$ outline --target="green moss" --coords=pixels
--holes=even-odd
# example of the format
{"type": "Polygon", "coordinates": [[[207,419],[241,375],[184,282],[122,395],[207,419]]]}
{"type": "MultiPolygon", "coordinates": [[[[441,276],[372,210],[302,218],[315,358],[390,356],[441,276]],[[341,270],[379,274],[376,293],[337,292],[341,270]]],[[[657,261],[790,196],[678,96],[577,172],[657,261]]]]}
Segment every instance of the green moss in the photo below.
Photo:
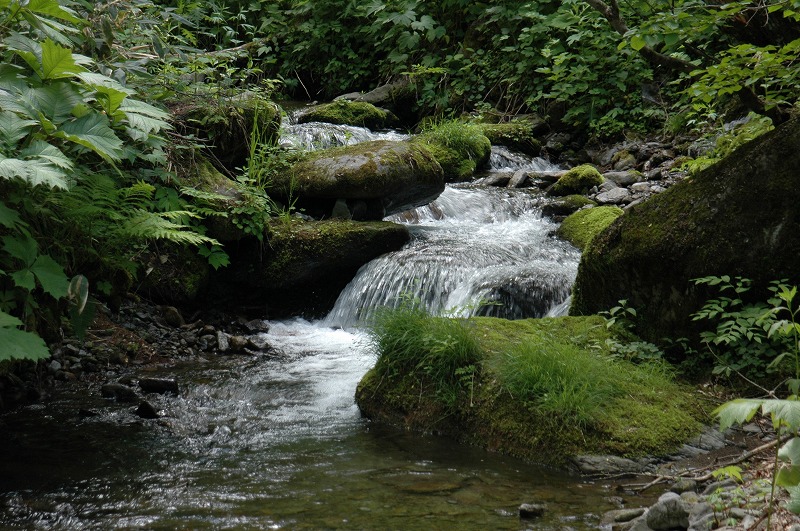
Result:
{"type": "Polygon", "coordinates": [[[481,131],[480,126],[456,121],[449,121],[436,124],[430,129],[415,137],[412,142],[426,147],[433,155],[444,171],[444,179],[449,182],[466,180],[479,168],[488,162],[491,151],[491,142],[481,131]]]}
{"type": "Polygon", "coordinates": [[[533,130],[530,124],[525,121],[494,124],[479,124],[481,131],[490,141],[492,145],[502,145],[521,152],[534,156],[538,156],[541,151],[541,142],[533,135],[533,130]]]}
{"type": "Polygon", "coordinates": [[[604,230],[617,218],[623,214],[623,210],[614,206],[602,206],[576,211],[565,219],[557,231],[557,235],[561,238],[568,241],[583,251],[595,236],[604,230]]]}
{"type": "MultiPolygon", "coordinates": [[[[700,430],[699,410],[689,390],[675,383],[663,369],[639,366],[611,358],[605,342],[612,334],[599,316],[583,318],[551,318],[513,321],[493,318],[472,318],[468,323],[474,337],[480,342],[482,358],[474,381],[464,380],[454,404],[443,402],[425,373],[413,372],[386,374],[374,369],[365,376],[357,389],[357,402],[367,416],[416,430],[443,433],[464,442],[538,462],[563,465],[574,455],[611,453],[631,457],[668,454],[700,430]],[[534,351],[576,368],[572,379],[581,379],[581,385],[596,388],[602,398],[581,421],[570,412],[549,409],[536,394],[537,382],[525,383],[534,393],[530,395],[510,383],[509,371],[539,366],[534,356],[529,365],[515,365],[520,359],[534,351]],[[533,350],[521,355],[515,345],[527,345],[533,350]]],[[[560,384],[557,378],[545,376],[555,388],[560,384]]]]}
{"type": "Polygon", "coordinates": [[[336,124],[360,126],[372,129],[382,129],[390,126],[396,122],[397,118],[390,112],[366,102],[343,100],[338,100],[333,102],[316,106],[303,113],[298,119],[303,123],[315,121],[336,124]]]}
{"type": "Polygon", "coordinates": [[[555,184],[548,189],[548,194],[555,196],[563,196],[573,194],[586,194],[592,187],[597,186],[603,183],[604,178],[594,166],[588,164],[584,164],[571,169],[564,174],[555,184]]]}
{"type": "Polygon", "coordinates": [[[787,278],[790,284],[797,284],[800,267],[800,189],[797,185],[797,168],[800,163],[800,121],[795,119],[740,148],[726,159],[634,207],[595,239],[583,254],[573,292],[572,313],[588,314],[614,307],[621,298],[638,311],[637,330],[639,336],[650,341],[684,337],[696,341],[699,330],[691,315],[716,294],[692,285],[691,279],[712,275],[742,276],[753,280],[754,288],[749,294],[758,301],[766,297],[765,290],[771,280],[787,278]]]}
{"type": "Polygon", "coordinates": [[[584,207],[591,206],[596,206],[595,202],[584,196],[576,194],[572,194],[561,198],[551,200],[542,207],[543,214],[547,216],[567,216],[579,210],[584,207]]]}

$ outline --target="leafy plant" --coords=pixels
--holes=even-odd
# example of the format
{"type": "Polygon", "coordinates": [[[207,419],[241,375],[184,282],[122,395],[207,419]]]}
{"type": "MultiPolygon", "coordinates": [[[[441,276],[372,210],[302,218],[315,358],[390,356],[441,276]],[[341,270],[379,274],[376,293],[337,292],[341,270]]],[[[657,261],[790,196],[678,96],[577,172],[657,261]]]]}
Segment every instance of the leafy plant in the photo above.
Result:
{"type": "MultiPolygon", "coordinates": [[[[800,515],[800,438],[797,433],[800,428],[800,333],[800,324],[797,319],[800,312],[800,307],[795,300],[797,293],[797,287],[789,287],[778,282],[773,285],[774,296],[769,302],[771,307],[763,314],[760,320],[767,337],[780,336],[786,349],[780,354],[780,358],[792,357],[794,362],[794,378],[787,381],[790,394],[787,399],[778,399],[772,391],[769,398],[753,399],[736,399],[726,403],[716,409],[714,413],[720,420],[720,429],[724,430],[735,424],[743,424],[751,421],[756,414],[770,418],[776,436],[780,441],[785,435],[789,440],[780,447],[776,445],[775,462],[769,499],[767,526],[769,530],[775,497],[776,487],[781,486],[788,490],[790,498],[786,508],[800,515]]],[[[721,283],[730,281],[720,278],[707,281],[721,283]]],[[[781,359],[776,359],[774,363],[778,363],[781,359]]]]}
{"type": "Polygon", "coordinates": [[[774,296],[765,303],[745,303],[743,297],[752,288],[752,282],[748,279],[724,275],[693,279],[696,284],[714,287],[719,290],[720,295],[713,299],[709,299],[700,310],[693,315],[694,322],[706,320],[715,324],[715,329],[702,332],[701,339],[714,361],[713,373],[728,377],[735,373],[748,378],[761,378],[768,374],[772,374],[782,370],[781,363],[785,357],[783,353],[789,346],[787,336],[775,333],[777,310],[781,293],[785,293],[786,286],[776,281],[769,287],[774,296]]]}

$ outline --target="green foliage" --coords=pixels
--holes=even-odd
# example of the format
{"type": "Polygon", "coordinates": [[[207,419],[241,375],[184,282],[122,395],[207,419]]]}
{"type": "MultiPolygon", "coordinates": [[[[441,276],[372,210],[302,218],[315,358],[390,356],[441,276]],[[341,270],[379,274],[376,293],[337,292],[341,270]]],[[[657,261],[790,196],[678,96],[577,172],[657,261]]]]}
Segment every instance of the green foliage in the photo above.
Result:
{"type": "Polygon", "coordinates": [[[785,372],[786,352],[794,352],[790,335],[776,333],[785,321],[777,317],[781,311],[790,311],[781,305],[781,295],[785,296],[789,288],[780,282],[774,282],[769,289],[773,295],[766,303],[746,303],[743,299],[753,285],[749,279],[724,275],[694,279],[695,284],[715,287],[719,292],[719,296],[708,300],[702,308],[692,316],[694,321],[709,321],[715,325],[715,329],[702,332],[701,339],[714,361],[713,373],[728,377],[735,373],[751,378],[762,379],[768,374],[785,372]]]}
{"type": "Polygon", "coordinates": [[[751,141],[774,128],[772,121],[768,118],[751,113],[744,122],[737,125],[717,136],[714,141],[715,145],[714,149],[708,154],[686,162],[683,168],[694,174],[727,157],[738,148],[751,141]]]}
{"type": "Polygon", "coordinates": [[[470,330],[469,321],[432,316],[417,302],[405,298],[396,309],[383,308],[376,311],[370,333],[378,352],[376,371],[383,377],[396,378],[411,374],[433,388],[435,394],[448,407],[454,407],[463,389],[469,389],[472,394],[472,387],[481,357],[481,350],[470,330]]]}
{"type": "MultiPolygon", "coordinates": [[[[769,530],[776,487],[785,487],[791,495],[786,508],[800,515],[800,438],[798,434],[800,427],[800,353],[800,307],[795,300],[798,291],[796,286],[789,287],[780,282],[775,282],[771,289],[774,295],[769,301],[770,307],[758,321],[769,339],[779,336],[777,343],[784,346],[785,350],[773,361],[772,366],[777,365],[786,356],[794,359],[794,378],[787,381],[790,392],[788,399],[778,399],[772,390],[769,398],[757,399],[734,399],[717,408],[714,413],[719,419],[720,429],[724,430],[734,425],[750,422],[757,413],[769,418],[777,436],[790,435],[789,440],[779,449],[776,445],[775,464],[769,501],[769,516],[766,526],[769,530]]],[[[736,293],[743,293],[750,285],[738,278],[733,286],[728,277],[708,277],[697,282],[733,288],[736,293]]],[[[728,336],[738,337],[743,333],[747,336],[749,329],[748,325],[744,330],[727,332],[728,336]]],[[[712,307],[708,312],[718,312],[725,310],[712,307]]]]}
{"type": "Polygon", "coordinates": [[[623,338],[611,337],[605,340],[605,346],[613,357],[637,364],[642,363],[662,363],[664,354],[658,346],[651,343],[639,340],[633,334],[637,313],[636,309],[628,306],[626,300],[620,300],[618,306],[611,307],[608,311],[600,312],[604,319],[606,328],[617,330],[617,335],[623,338]]]}

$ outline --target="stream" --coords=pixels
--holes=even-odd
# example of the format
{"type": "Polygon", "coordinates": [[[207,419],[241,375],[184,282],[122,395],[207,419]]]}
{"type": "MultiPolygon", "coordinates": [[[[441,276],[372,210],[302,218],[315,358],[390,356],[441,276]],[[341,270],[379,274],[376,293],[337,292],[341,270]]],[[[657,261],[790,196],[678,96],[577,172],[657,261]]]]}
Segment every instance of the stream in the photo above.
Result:
{"type": "MultiPolygon", "coordinates": [[[[182,387],[180,397],[153,396],[150,400],[163,416],[157,421],[144,421],[135,416],[130,405],[106,401],[96,391],[87,399],[85,387],[65,387],[47,404],[35,404],[0,416],[0,529],[9,529],[511,529],[598,529],[601,513],[618,507],[614,488],[559,471],[460,445],[439,437],[410,434],[362,419],[353,399],[357,382],[376,360],[368,335],[360,326],[375,307],[396,304],[401,297],[415,297],[433,311],[461,315],[478,314],[516,318],[563,314],[579,258],[578,250],[550,236],[557,226],[540,215],[541,196],[524,190],[489,189],[476,184],[450,185],[435,203],[389,219],[408,225],[413,238],[405,248],[372,261],[360,270],[326,318],[313,322],[300,319],[270,322],[270,330],[261,337],[275,347],[275,353],[255,357],[215,356],[167,368],[153,368],[145,376],[176,378],[182,387]],[[517,509],[521,503],[546,503],[545,516],[534,520],[520,520],[517,509]],[[79,413],[88,409],[99,413],[93,417],[79,413]]],[[[495,148],[491,171],[547,167],[547,163],[495,148]]],[[[336,143],[375,138],[366,130],[319,132],[320,126],[303,125],[311,137],[336,143]]],[[[306,146],[302,130],[289,130],[286,140],[306,146]]]]}

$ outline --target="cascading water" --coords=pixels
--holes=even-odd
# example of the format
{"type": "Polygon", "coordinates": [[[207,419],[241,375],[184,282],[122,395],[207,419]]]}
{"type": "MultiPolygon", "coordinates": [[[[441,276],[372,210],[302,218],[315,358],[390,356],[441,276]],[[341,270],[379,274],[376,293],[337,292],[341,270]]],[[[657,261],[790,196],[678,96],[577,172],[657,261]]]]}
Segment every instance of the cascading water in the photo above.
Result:
{"type": "MultiPolygon", "coordinates": [[[[565,299],[576,270],[578,252],[549,235],[555,226],[538,214],[536,194],[465,185],[448,187],[436,203],[392,219],[408,225],[414,237],[405,248],[367,264],[340,297],[327,320],[312,323],[301,319],[270,323],[270,331],[259,338],[275,347],[275,353],[245,360],[220,356],[149,374],[179,379],[182,396],[149,398],[164,415],[158,423],[142,424],[128,406],[65,393],[46,407],[33,406],[0,419],[14,436],[0,438],[0,528],[65,529],[155,528],[328,529],[527,529],[515,511],[520,502],[547,502],[547,514],[536,522],[536,529],[596,529],[600,512],[614,508],[606,488],[588,485],[566,475],[432,437],[417,436],[370,424],[361,418],[353,399],[356,383],[375,360],[368,335],[357,327],[374,307],[391,304],[404,293],[420,299],[435,312],[455,307],[463,311],[524,317],[549,312],[565,299]],[[78,419],[77,408],[94,408],[100,415],[78,419]]],[[[503,169],[546,168],[544,161],[507,155],[496,149],[495,165],[503,169]]]]}

